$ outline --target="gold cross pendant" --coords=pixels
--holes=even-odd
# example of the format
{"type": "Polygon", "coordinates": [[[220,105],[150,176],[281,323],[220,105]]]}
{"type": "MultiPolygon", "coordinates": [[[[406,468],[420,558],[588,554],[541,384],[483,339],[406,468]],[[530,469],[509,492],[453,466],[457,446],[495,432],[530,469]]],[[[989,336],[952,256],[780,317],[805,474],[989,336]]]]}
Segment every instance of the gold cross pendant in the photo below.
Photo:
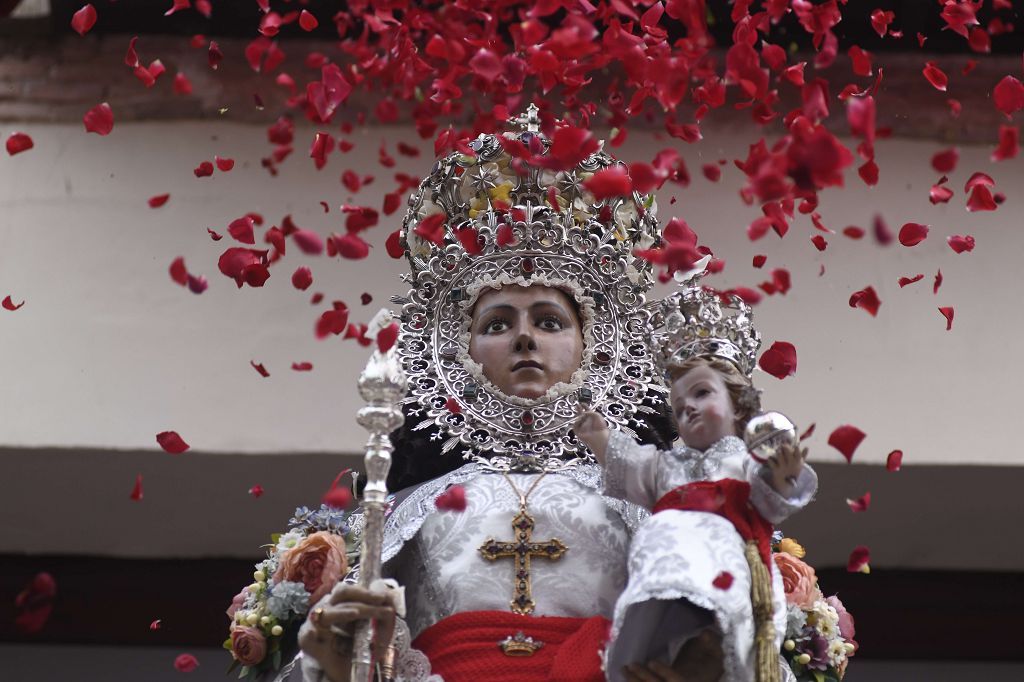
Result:
{"type": "Polygon", "coordinates": [[[512,521],[514,539],[510,541],[499,541],[490,538],[478,549],[485,559],[492,561],[502,558],[511,558],[515,559],[514,596],[510,603],[512,611],[518,614],[526,615],[534,612],[535,604],[532,599],[530,565],[532,557],[546,558],[553,561],[559,559],[568,549],[561,541],[555,538],[540,542],[530,542],[535,525],[534,518],[526,511],[525,507],[521,507],[519,512],[512,521]]]}

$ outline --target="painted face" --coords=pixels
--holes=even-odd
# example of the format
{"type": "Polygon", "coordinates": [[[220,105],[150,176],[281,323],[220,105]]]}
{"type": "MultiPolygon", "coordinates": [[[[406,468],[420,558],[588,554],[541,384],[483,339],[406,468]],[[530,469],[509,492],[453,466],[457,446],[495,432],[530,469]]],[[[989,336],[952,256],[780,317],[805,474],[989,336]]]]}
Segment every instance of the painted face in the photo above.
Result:
{"type": "Polygon", "coordinates": [[[704,450],[726,435],[736,435],[735,421],[736,417],[729,392],[720,373],[708,366],[698,366],[674,381],[671,388],[671,403],[680,436],[686,445],[697,450],[704,450]]]}
{"type": "Polygon", "coordinates": [[[510,285],[497,290],[488,291],[479,297],[473,310],[469,351],[471,358],[482,366],[484,375],[505,394],[528,398],[539,398],[557,383],[569,381],[582,362],[583,342],[580,319],[569,296],[560,290],[540,285],[525,287],[510,285]]]}

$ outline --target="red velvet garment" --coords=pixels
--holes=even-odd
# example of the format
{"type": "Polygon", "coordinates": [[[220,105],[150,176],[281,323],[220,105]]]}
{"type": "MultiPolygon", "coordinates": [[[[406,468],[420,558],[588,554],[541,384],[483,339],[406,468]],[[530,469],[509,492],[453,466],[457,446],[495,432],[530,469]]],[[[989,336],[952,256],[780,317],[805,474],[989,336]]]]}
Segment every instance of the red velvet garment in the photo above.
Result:
{"type": "Polygon", "coordinates": [[[413,647],[423,652],[430,660],[432,673],[438,674],[447,682],[604,682],[599,653],[606,643],[611,625],[608,619],[598,616],[590,619],[541,616],[525,616],[503,611],[472,611],[454,615],[444,619],[423,631],[413,642],[413,647]],[[501,648],[500,642],[520,631],[545,645],[529,656],[507,656],[501,648]]]}
{"type": "Polygon", "coordinates": [[[656,513],[669,509],[715,513],[730,521],[744,540],[755,540],[761,557],[770,573],[772,569],[771,550],[771,537],[774,527],[763,518],[750,502],[750,484],[736,479],[723,479],[716,481],[699,481],[678,487],[670,491],[657,501],[652,511],[656,513]]]}

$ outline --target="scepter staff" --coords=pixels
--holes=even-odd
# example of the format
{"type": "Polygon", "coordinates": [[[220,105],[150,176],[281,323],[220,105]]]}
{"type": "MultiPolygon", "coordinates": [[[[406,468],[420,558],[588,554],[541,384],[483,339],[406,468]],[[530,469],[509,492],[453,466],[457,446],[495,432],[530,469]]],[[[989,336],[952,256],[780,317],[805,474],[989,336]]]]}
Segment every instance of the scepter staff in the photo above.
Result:
{"type": "MultiPolygon", "coordinates": [[[[367,478],[362,502],[364,518],[360,556],[359,585],[366,588],[381,577],[383,526],[387,494],[386,480],[391,464],[392,444],[388,435],[400,426],[404,419],[400,406],[407,389],[406,378],[392,346],[385,354],[375,349],[358,380],[358,391],[367,404],[357,412],[357,422],[370,432],[364,460],[367,478]]],[[[356,682],[369,682],[373,673],[372,644],[374,635],[371,620],[358,623],[354,633],[351,681],[356,682]]]]}

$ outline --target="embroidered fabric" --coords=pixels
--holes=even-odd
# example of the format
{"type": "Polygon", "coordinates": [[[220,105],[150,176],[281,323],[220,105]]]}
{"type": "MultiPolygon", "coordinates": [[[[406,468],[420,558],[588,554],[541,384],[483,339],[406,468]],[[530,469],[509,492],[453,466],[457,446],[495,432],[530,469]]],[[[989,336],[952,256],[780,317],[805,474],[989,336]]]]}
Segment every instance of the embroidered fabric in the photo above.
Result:
{"type": "Polygon", "coordinates": [[[407,623],[399,617],[396,621],[393,645],[396,651],[395,664],[396,682],[444,682],[441,676],[432,674],[429,659],[421,652],[411,647],[412,638],[407,623]]]}

